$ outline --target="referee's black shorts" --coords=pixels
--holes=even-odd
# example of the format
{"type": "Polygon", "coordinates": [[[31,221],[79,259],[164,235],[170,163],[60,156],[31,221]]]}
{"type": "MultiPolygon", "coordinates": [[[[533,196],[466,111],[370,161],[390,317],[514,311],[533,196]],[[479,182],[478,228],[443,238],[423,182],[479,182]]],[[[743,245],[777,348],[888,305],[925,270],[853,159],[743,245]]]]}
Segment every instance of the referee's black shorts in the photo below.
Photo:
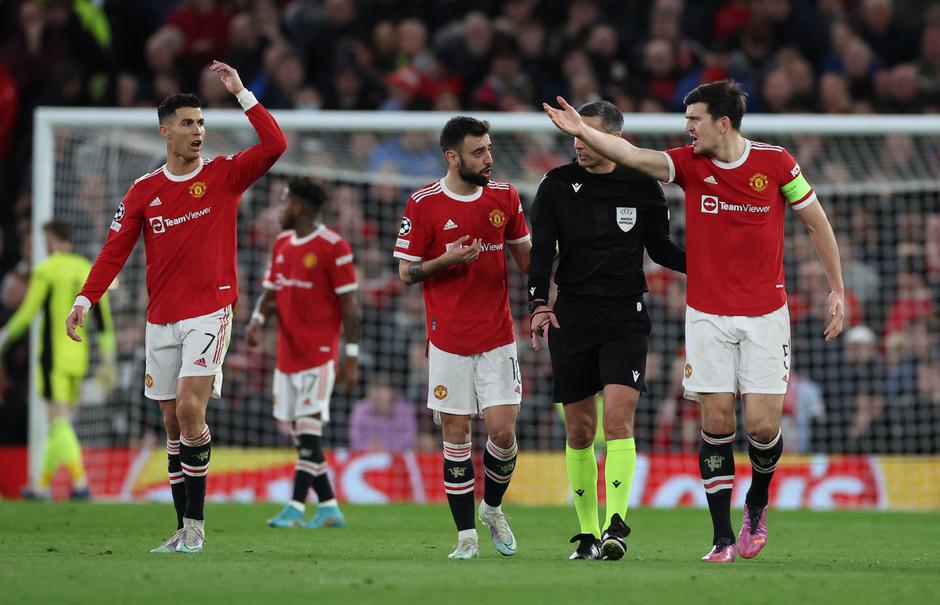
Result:
{"type": "Polygon", "coordinates": [[[572,403],[593,395],[609,384],[625,385],[643,392],[647,352],[651,324],[643,298],[611,298],[560,294],[554,308],[561,329],[549,328],[548,339],[553,373],[554,399],[563,403],[572,403]]]}

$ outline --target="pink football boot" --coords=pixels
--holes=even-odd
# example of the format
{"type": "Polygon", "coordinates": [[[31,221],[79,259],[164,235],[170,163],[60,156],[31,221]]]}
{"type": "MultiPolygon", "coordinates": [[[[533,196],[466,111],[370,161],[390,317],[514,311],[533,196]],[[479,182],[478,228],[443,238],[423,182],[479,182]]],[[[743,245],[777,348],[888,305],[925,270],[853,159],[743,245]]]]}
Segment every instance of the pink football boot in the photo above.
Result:
{"type": "Polygon", "coordinates": [[[742,525],[738,537],[739,553],[742,558],[749,559],[756,557],[765,546],[768,538],[767,521],[767,505],[760,510],[752,509],[745,503],[742,525]]]}
{"type": "Polygon", "coordinates": [[[709,553],[700,560],[704,562],[723,563],[731,563],[735,561],[737,552],[737,548],[735,544],[727,544],[722,541],[718,544],[714,545],[709,553]]]}

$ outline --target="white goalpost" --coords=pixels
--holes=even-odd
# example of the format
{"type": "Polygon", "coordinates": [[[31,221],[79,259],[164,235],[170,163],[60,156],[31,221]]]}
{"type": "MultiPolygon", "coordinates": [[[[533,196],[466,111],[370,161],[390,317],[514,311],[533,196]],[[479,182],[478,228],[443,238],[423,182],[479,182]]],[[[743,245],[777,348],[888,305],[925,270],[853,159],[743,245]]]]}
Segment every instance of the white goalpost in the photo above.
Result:
{"type": "MultiPolygon", "coordinates": [[[[750,115],[743,118],[745,136],[784,146],[797,158],[830,217],[842,250],[853,336],[828,347],[822,340],[819,311],[820,281],[806,233],[794,217],[787,217],[787,281],[791,299],[795,380],[787,397],[784,424],[790,450],[773,497],[780,507],[940,508],[940,489],[928,478],[940,469],[940,343],[937,333],[940,291],[940,118],[933,116],[750,115]]],[[[271,417],[272,330],[267,328],[261,354],[244,347],[243,333],[277,227],[278,195],[287,176],[306,175],[327,183],[332,200],[324,220],[352,243],[360,278],[363,313],[362,388],[352,397],[334,396],[333,420],[324,434],[340,498],[365,502],[440,500],[437,472],[440,439],[424,406],[423,307],[419,290],[402,287],[391,252],[408,193],[443,175],[437,133],[453,114],[432,112],[273,111],[289,142],[288,152],[244,195],[239,212],[239,307],[228,357],[224,398],[209,404],[214,445],[209,499],[274,500],[287,496],[293,454],[271,417]],[[416,434],[403,449],[383,449],[380,434],[368,452],[349,450],[355,406],[385,397],[408,402],[415,416],[416,434]]],[[[106,236],[111,217],[131,182],[166,161],[155,110],[44,108],[36,110],[33,145],[32,263],[46,258],[41,226],[54,217],[72,224],[77,253],[93,258],[106,236]]],[[[110,293],[118,344],[119,384],[111,394],[86,388],[74,422],[84,448],[93,495],[103,499],[167,499],[161,423],[156,404],[143,399],[144,261],[141,241],[110,293]]],[[[697,410],[678,396],[675,379],[682,348],[683,279],[648,262],[649,299],[653,322],[648,365],[649,384],[637,413],[637,439],[641,456],[632,497],[634,504],[655,506],[700,505],[704,503],[692,448],[697,410]]],[[[525,395],[519,422],[520,470],[507,497],[521,503],[565,503],[563,422],[553,401],[547,351],[532,352],[526,339],[525,280],[511,267],[511,306],[517,322],[525,395]]],[[[491,123],[496,180],[512,182],[521,193],[527,212],[543,172],[571,160],[571,144],[542,113],[467,113],[491,123]]],[[[206,109],[206,156],[232,153],[255,143],[256,137],[242,111],[206,109]]],[[[639,145],[660,150],[685,144],[682,114],[627,114],[623,132],[639,145]]],[[[33,355],[29,434],[30,481],[37,482],[46,432],[46,411],[35,385],[37,357],[33,355]]],[[[673,236],[682,242],[685,229],[681,191],[668,185],[673,236]]],[[[35,351],[40,338],[35,325],[30,340],[35,351]]],[[[53,329],[64,329],[64,318],[54,318],[53,329]]]]}

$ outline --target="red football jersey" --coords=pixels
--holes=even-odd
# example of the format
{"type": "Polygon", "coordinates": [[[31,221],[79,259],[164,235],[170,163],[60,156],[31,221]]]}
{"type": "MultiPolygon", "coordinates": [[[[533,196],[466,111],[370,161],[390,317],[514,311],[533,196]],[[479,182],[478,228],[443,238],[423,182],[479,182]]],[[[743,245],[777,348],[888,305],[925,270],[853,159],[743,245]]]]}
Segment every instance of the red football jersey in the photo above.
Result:
{"type": "Polygon", "coordinates": [[[688,267],[687,301],[689,306],[703,312],[717,315],[754,316],[770,313],[786,303],[786,294],[783,264],[784,242],[784,218],[786,205],[798,210],[816,201],[815,193],[804,179],[799,166],[785,148],[745,140],[745,152],[734,163],[725,163],[694,154],[691,145],[664,151],[669,167],[669,181],[681,186],[685,192],[686,252],[688,267]]]}
{"type": "Polygon", "coordinates": [[[96,304],[120,271],[143,230],[146,255],[146,281],[149,298],[147,318],[149,322],[165,324],[210,313],[235,302],[238,294],[236,257],[236,231],[238,204],[242,193],[271,167],[286,148],[287,141],[274,119],[261,104],[255,103],[245,112],[261,140],[255,146],[233,155],[204,159],[194,171],[186,175],[173,175],[164,166],[140,178],[130,187],[112,220],[106,241],[93,266],[80,294],[96,304]]]}
{"type": "Polygon", "coordinates": [[[356,290],[358,287],[350,244],[337,233],[321,225],[313,232],[300,239],[293,230],[280,234],[273,245],[272,254],[263,283],[264,287],[276,291],[278,326],[277,369],[285,373],[294,373],[317,367],[338,358],[342,313],[339,295],[356,290]]]}
{"type": "Polygon", "coordinates": [[[523,243],[530,238],[518,192],[510,184],[491,181],[472,195],[462,196],[449,191],[442,179],[415,192],[408,200],[394,252],[395,257],[411,261],[429,260],[443,255],[447,245],[465,235],[482,240],[482,250],[477,260],[467,265],[454,265],[423,281],[427,337],[437,347],[450,353],[462,355],[479,354],[514,342],[513,322],[509,306],[505,244],[523,243]]]}

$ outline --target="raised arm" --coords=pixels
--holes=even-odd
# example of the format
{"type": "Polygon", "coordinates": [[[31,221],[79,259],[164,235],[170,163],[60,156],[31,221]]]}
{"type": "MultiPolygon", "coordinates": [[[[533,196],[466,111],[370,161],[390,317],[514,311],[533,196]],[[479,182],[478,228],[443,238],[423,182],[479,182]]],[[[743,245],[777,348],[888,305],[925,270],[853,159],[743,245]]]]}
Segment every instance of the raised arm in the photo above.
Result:
{"type": "Polygon", "coordinates": [[[257,100],[251,91],[245,88],[236,70],[227,64],[214,60],[209,69],[218,74],[227,90],[236,97],[258,135],[259,143],[230,157],[235,164],[231,174],[233,186],[239,191],[243,191],[270,169],[287,148],[287,140],[274,118],[257,100]]]}
{"type": "Polygon", "coordinates": [[[557,96],[560,110],[543,102],[543,108],[557,128],[569,135],[579,138],[596,152],[617,163],[637,170],[659,181],[667,182],[669,178],[669,170],[666,158],[663,152],[637,147],[619,136],[600,131],[584,123],[576,109],[567,103],[563,97],[557,96]]]}
{"type": "Polygon", "coordinates": [[[844,285],[841,270],[841,262],[836,240],[832,229],[824,210],[817,200],[808,205],[795,211],[810,235],[816,253],[824,269],[830,289],[828,308],[831,319],[824,332],[826,342],[832,342],[843,331],[845,296],[844,285]]]}

